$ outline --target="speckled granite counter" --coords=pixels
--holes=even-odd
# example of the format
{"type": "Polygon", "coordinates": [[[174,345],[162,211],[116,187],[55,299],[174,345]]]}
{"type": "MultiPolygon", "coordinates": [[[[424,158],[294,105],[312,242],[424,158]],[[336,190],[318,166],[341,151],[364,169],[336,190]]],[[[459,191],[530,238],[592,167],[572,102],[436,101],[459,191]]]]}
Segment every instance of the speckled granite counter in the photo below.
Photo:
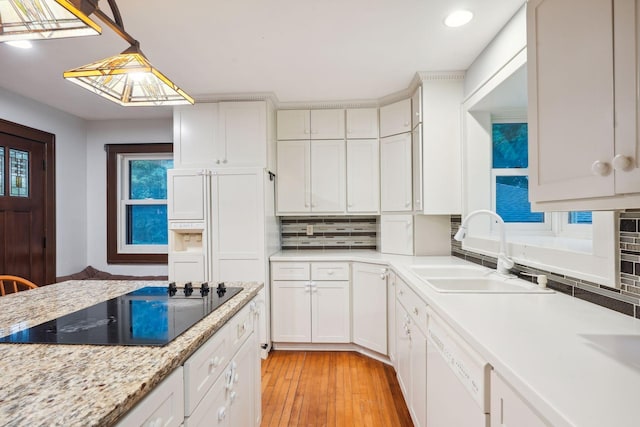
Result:
{"type": "MultiPolygon", "coordinates": [[[[259,283],[229,282],[226,286],[242,286],[244,290],[206,318],[196,324],[164,347],[20,344],[0,344],[0,426],[62,426],[111,426],[186,359],[259,292],[263,285],[259,283]]],[[[130,281],[69,281],[0,298],[0,336],[8,335],[17,323],[21,330],[146,286],[166,286],[168,282],[130,281]]]]}

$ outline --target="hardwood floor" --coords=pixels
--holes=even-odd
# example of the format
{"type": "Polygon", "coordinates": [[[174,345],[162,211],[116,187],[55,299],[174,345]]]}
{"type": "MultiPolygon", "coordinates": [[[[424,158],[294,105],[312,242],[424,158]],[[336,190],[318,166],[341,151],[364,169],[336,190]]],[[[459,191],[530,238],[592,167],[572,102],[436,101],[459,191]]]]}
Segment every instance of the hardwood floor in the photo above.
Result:
{"type": "Polygon", "coordinates": [[[262,361],[262,400],[263,416],[262,427],[289,426],[365,426],[369,427],[378,426],[413,426],[393,368],[380,362],[354,352],[328,352],[272,351],[267,359],[262,361]]]}

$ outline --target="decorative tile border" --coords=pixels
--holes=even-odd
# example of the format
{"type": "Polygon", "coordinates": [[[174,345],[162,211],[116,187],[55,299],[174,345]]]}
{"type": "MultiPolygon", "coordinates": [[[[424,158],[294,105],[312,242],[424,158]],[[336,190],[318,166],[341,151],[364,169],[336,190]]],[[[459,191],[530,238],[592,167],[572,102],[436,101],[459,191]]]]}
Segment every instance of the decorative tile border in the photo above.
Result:
{"type": "MultiPolygon", "coordinates": [[[[620,261],[620,290],[610,287],[560,274],[517,264],[513,267],[512,272],[525,280],[535,282],[534,278],[522,275],[522,273],[545,274],[548,278],[548,287],[563,293],[619,312],[640,319],[640,211],[629,211],[620,214],[619,219],[620,237],[619,241],[620,261]]],[[[453,237],[461,224],[461,216],[455,214],[451,219],[451,255],[492,268],[496,268],[496,258],[480,254],[462,249],[461,242],[456,241],[453,237]]]]}
{"type": "Polygon", "coordinates": [[[281,217],[281,229],[282,249],[295,249],[299,250],[312,249],[376,249],[377,217],[281,217]],[[312,227],[312,235],[307,234],[308,225],[312,227]]]}

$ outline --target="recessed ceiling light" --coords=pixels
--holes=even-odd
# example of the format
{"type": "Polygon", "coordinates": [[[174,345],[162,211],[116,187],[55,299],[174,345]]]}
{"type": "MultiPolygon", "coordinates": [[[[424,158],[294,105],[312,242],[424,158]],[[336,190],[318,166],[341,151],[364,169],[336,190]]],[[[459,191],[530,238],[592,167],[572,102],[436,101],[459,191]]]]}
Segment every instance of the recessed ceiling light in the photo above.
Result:
{"type": "Polygon", "coordinates": [[[28,49],[33,47],[31,42],[27,40],[13,40],[15,41],[10,41],[4,42],[8,45],[19,48],[24,49],[28,49]]]}
{"type": "Polygon", "coordinates": [[[466,24],[472,20],[473,16],[472,12],[465,10],[459,10],[453,12],[447,16],[444,22],[448,27],[458,27],[466,24]]]}

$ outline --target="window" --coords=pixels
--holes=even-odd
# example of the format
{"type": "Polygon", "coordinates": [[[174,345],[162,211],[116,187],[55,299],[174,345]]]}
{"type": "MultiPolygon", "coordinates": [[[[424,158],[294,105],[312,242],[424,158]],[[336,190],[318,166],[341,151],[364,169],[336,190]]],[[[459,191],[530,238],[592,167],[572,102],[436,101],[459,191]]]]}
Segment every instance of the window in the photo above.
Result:
{"type": "Polygon", "coordinates": [[[167,170],[173,168],[172,144],[110,144],[106,146],[107,156],[107,259],[108,263],[167,263],[167,170]]]}
{"type": "Polygon", "coordinates": [[[543,232],[549,235],[583,238],[590,237],[592,217],[591,212],[585,211],[564,213],[560,212],[548,213],[532,212],[528,194],[528,126],[525,121],[514,119],[494,119],[491,126],[492,152],[492,183],[492,203],[494,211],[502,217],[510,230],[524,234],[528,231],[543,232]]]}

